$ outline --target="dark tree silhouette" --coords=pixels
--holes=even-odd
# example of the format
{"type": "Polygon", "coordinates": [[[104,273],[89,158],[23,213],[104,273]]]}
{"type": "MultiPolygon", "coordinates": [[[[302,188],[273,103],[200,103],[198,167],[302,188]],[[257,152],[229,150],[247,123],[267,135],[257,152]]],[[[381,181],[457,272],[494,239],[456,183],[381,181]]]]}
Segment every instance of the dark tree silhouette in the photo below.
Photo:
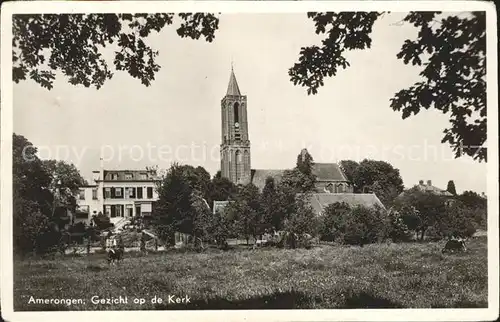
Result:
{"type": "Polygon", "coordinates": [[[447,189],[446,190],[452,194],[455,195],[457,195],[455,185],[453,180],[450,180],[447,185],[447,189]]]}
{"type": "MultiPolygon", "coordinates": [[[[153,14],[31,14],[14,15],[13,20],[13,80],[17,82],[30,78],[47,89],[52,89],[57,70],[67,76],[71,84],[99,88],[113,76],[112,68],[103,57],[103,49],[114,44],[118,47],[114,52],[113,66],[116,70],[128,72],[131,76],[140,80],[142,84],[149,86],[161,67],[155,61],[159,53],[144,43],[147,36],[154,31],[158,32],[167,25],[172,25],[176,16],[172,13],[157,13],[153,14]]],[[[177,31],[178,36],[196,39],[202,37],[211,42],[218,27],[218,18],[211,14],[197,13],[181,13],[177,15],[180,21],[177,31]]]]}
{"type": "MultiPolygon", "coordinates": [[[[486,139],[486,12],[473,12],[452,16],[442,16],[440,12],[411,12],[401,21],[411,24],[419,29],[418,38],[405,40],[397,57],[407,64],[422,66],[420,75],[423,79],[408,88],[398,91],[391,100],[390,107],[395,111],[401,112],[403,120],[423,109],[434,108],[450,116],[451,127],[445,129],[442,143],[448,143],[455,153],[455,158],[465,154],[479,161],[486,161],[487,149],[483,146],[486,139]]],[[[346,69],[350,64],[344,56],[347,51],[370,48],[372,42],[371,35],[373,24],[384,14],[377,12],[363,12],[317,13],[308,13],[308,17],[314,21],[317,34],[326,34],[321,46],[302,47],[298,61],[289,71],[290,79],[294,84],[306,87],[308,94],[316,94],[319,87],[323,86],[325,77],[335,76],[340,68],[346,69]]]]}

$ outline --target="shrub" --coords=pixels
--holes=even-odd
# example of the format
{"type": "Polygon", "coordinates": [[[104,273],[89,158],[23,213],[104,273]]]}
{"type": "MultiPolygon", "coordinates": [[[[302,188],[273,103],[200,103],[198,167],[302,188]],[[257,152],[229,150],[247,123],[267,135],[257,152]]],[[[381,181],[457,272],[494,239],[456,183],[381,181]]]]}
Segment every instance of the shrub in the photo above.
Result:
{"type": "Polygon", "coordinates": [[[345,213],[351,210],[349,205],[344,202],[337,202],[327,206],[323,214],[320,219],[320,226],[319,230],[320,234],[320,239],[324,241],[334,241],[340,237],[340,228],[342,220],[345,218],[345,213]]]}
{"type": "Polygon", "coordinates": [[[398,211],[394,210],[395,211],[390,211],[388,217],[389,217],[390,225],[388,233],[388,237],[394,242],[404,242],[412,240],[412,233],[405,221],[405,216],[398,211]]]}
{"type": "Polygon", "coordinates": [[[302,247],[307,246],[307,243],[302,242],[306,235],[314,236],[317,235],[319,224],[312,207],[304,196],[298,196],[296,200],[296,208],[294,213],[289,216],[284,222],[284,231],[286,232],[284,240],[285,245],[291,248],[302,247]]]}
{"type": "Polygon", "coordinates": [[[473,209],[465,206],[459,202],[455,202],[445,208],[446,209],[440,218],[436,222],[434,226],[436,233],[442,238],[455,236],[456,237],[470,237],[476,232],[475,219],[476,214],[473,209]]]}
{"type": "Polygon", "coordinates": [[[350,211],[345,213],[339,222],[339,227],[338,234],[341,241],[345,244],[358,245],[362,246],[365,244],[373,243],[382,241],[386,235],[386,233],[389,223],[387,216],[384,210],[378,207],[372,208],[361,206],[357,206],[350,211]]]}

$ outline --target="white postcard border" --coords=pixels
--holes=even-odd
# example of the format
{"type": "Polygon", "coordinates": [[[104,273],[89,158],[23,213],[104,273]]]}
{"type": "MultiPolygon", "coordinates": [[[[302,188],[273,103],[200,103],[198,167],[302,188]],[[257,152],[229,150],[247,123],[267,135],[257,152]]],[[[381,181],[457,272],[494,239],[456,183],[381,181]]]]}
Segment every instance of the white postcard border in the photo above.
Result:
{"type": "Polygon", "coordinates": [[[499,258],[498,191],[498,111],[497,74],[497,21],[495,8],[493,3],[475,1],[170,1],[35,1],[2,3],[1,18],[1,142],[1,196],[0,200],[1,212],[0,222],[1,236],[1,307],[3,319],[10,321],[41,321],[57,319],[69,319],[86,322],[90,319],[138,319],[180,321],[200,319],[207,321],[349,321],[465,321],[494,320],[498,317],[499,307],[499,258]],[[488,90],[487,94],[488,130],[488,197],[488,227],[488,309],[343,309],[321,310],[255,310],[191,311],[85,311],[63,312],[13,312],[13,303],[12,203],[12,157],[13,106],[12,57],[12,15],[16,13],[104,13],[125,12],[129,13],[160,12],[193,12],[250,13],[293,13],[313,11],[389,11],[398,12],[435,10],[442,11],[487,11],[487,78],[488,90]]]}

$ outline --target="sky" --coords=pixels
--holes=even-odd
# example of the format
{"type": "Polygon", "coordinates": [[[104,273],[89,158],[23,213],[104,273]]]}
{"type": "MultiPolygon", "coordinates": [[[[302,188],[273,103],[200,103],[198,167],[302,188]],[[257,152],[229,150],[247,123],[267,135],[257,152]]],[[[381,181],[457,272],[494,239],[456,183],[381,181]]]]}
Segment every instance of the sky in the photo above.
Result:
{"type": "Polygon", "coordinates": [[[416,30],[410,26],[397,24],[405,14],[391,13],[376,22],[373,29],[371,49],[351,52],[346,56],[351,66],[328,79],[316,95],[308,96],[305,88],[292,85],[287,71],[297,61],[300,47],[319,44],[320,39],[314,32],[314,23],[303,14],[225,14],[220,16],[219,29],[212,43],[178,37],[173,26],[149,36],[145,42],[160,52],[157,61],[161,68],[151,86],[147,87],[124,72],[118,72],[99,90],[70,85],[63,75],[58,76],[52,90],[47,90],[30,80],[14,85],[14,131],[26,137],[37,147],[41,158],[60,159],[74,163],[85,178],[90,179],[92,170],[99,170],[101,156],[106,169],[143,169],[147,166],[157,165],[161,168],[168,168],[172,162],[202,166],[213,175],[220,169],[221,117],[220,103],[226,92],[232,65],[242,94],[247,95],[249,131],[251,146],[251,166],[255,169],[271,169],[292,168],[301,149],[306,147],[316,162],[336,162],[347,159],[360,161],[366,158],[387,161],[399,170],[406,187],[410,187],[422,180],[432,180],[433,185],[446,189],[447,181],[454,180],[458,193],[467,190],[486,192],[486,164],[474,161],[469,157],[454,158],[451,148],[441,142],[444,129],[448,127],[448,117],[436,111],[426,110],[405,120],[390,108],[390,99],[395,93],[419,80],[419,68],[405,65],[396,55],[405,39],[416,37],[416,30]]]}

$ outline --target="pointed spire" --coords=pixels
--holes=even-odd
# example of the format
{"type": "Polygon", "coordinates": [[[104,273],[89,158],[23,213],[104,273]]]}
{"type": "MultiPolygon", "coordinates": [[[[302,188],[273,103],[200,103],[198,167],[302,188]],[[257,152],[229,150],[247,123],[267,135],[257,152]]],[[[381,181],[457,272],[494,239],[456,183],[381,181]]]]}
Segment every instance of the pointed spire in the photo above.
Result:
{"type": "Polygon", "coordinates": [[[236,80],[235,73],[234,75],[233,63],[231,63],[231,73],[227,91],[226,95],[241,96],[241,92],[240,92],[238,84],[236,80]]]}

